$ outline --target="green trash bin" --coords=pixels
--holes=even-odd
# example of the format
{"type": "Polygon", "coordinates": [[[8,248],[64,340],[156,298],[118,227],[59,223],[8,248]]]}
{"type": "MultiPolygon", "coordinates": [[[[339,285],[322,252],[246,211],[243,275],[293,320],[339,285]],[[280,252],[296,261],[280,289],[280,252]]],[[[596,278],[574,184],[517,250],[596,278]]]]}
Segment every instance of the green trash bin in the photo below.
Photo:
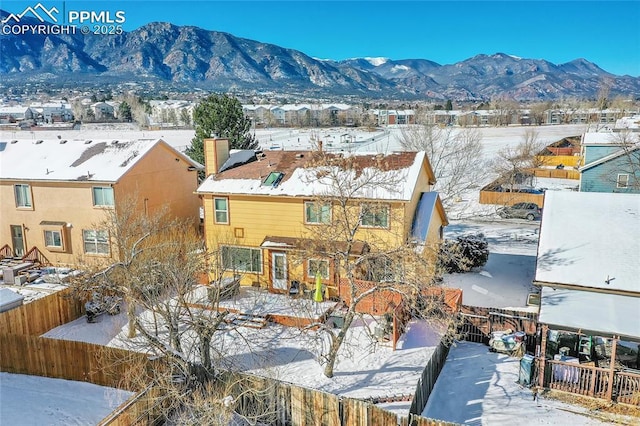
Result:
{"type": "Polygon", "coordinates": [[[527,387],[531,386],[532,382],[532,375],[534,363],[535,358],[531,355],[525,354],[520,362],[519,374],[518,383],[522,385],[527,387]]]}

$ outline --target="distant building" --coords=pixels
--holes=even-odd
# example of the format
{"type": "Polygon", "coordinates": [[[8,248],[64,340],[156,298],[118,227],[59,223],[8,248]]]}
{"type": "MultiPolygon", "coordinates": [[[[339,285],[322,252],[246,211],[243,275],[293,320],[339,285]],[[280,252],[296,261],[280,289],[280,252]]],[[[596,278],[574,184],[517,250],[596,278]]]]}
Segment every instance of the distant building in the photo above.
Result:
{"type": "Polygon", "coordinates": [[[12,123],[16,123],[21,121],[35,119],[38,111],[35,111],[29,107],[19,106],[0,106],[0,123],[5,124],[12,123]]]}

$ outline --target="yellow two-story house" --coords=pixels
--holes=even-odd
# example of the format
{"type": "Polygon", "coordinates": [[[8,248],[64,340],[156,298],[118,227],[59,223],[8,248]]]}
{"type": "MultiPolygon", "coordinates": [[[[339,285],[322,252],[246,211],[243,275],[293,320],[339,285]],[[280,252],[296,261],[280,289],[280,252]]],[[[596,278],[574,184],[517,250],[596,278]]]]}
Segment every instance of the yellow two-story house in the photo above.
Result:
{"type": "Polygon", "coordinates": [[[151,214],[162,208],[168,208],[168,213],[175,217],[189,218],[198,224],[200,201],[195,193],[198,185],[197,172],[202,166],[160,139],[114,140],[20,139],[0,142],[0,246],[9,247],[13,256],[22,258],[35,248],[52,265],[74,265],[80,262],[93,263],[108,263],[118,258],[118,252],[114,248],[107,230],[101,228],[110,212],[117,211],[127,197],[135,197],[135,208],[142,214],[151,214]]]}
{"type": "MultiPolygon", "coordinates": [[[[318,273],[324,284],[335,290],[340,279],[341,269],[333,265],[331,259],[321,256],[299,255],[315,244],[318,249],[314,252],[322,253],[321,247],[331,241],[339,251],[341,242],[354,258],[410,242],[418,248],[438,244],[442,237],[442,229],[449,223],[437,193],[431,191],[435,177],[425,152],[400,152],[391,154],[329,153],[318,151],[230,151],[226,139],[205,139],[206,178],[197,191],[203,202],[205,235],[208,249],[216,253],[220,268],[231,274],[241,274],[241,285],[261,286],[277,292],[287,292],[294,281],[312,283],[318,273]],[[339,233],[354,230],[355,238],[339,233]],[[346,211],[356,211],[352,218],[347,217],[346,211]],[[352,226],[336,226],[337,221],[349,225],[349,219],[352,226]]],[[[384,279],[363,269],[361,278],[374,281],[384,279]]]]}

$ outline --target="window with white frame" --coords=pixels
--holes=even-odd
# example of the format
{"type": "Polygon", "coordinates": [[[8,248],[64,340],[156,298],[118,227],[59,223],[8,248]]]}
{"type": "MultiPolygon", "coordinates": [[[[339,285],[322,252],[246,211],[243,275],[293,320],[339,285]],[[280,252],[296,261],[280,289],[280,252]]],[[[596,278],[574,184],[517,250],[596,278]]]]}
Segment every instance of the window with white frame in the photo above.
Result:
{"type": "Polygon", "coordinates": [[[215,223],[227,224],[229,223],[228,198],[214,198],[214,201],[215,223]]]}
{"type": "Polygon", "coordinates": [[[109,255],[109,238],[108,231],[104,230],[83,230],[83,238],[84,252],[88,254],[94,254],[109,255]]]}
{"type": "Polygon", "coordinates": [[[114,195],[112,187],[93,187],[93,205],[103,207],[114,207],[114,195]]]}
{"type": "Polygon", "coordinates": [[[62,232],[59,230],[45,230],[44,233],[45,242],[45,246],[49,248],[62,249],[63,247],[62,232]]]}
{"type": "Polygon", "coordinates": [[[382,204],[363,204],[361,214],[361,225],[367,227],[388,228],[389,224],[389,206],[382,204]]]}
{"type": "Polygon", "coordinates": [[[221,246],[221,257],[223,269],[244,272],[262,273],[262,250],[253,248],[230,246],[221,246]]]}
{"type": "Polygon", "coordinates": [[[629,184],[629,174],[619,174],[617,175],[616,186],[618,188],[628,188],[629,184]]]}
{"type": "Polygon", "coordinates": [[[308,277],[315,278],[317,273],[319,273],[322,279],[329,279],[330,275],[329,274],[330,271],[329,266],[329,261],[325,259],[308,259],[308,277]]]}
{"type": "Polygon", "coordinates": [[[16,206],[20,208],[31,208],[32,206],[31,190],[30,185],[26,184],[17,184],[14,186],[15,198],[16,206]]]}
{"type": "Polygon", "coordinates": [[[331,205],[327,203],[321,203],[312,201],[308,201],[304,203],[305,207],[305,223],[314,224],[329,224],[331,221],[331,205]]]}

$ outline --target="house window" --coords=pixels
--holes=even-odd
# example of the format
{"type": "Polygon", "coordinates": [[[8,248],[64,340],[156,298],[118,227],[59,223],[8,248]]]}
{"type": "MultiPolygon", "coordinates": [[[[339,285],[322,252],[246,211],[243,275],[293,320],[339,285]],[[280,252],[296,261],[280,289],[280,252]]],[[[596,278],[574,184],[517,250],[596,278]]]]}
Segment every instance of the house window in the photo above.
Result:
{"type": "Polygon", "coordinates": [[[45,246],[49,248],[62,249],[63,247],[62,235],[61,231],[57,230],[45,230],[44,233],[45,242],[45,246]]]}
{"type": "Polygon", "coordinates": [[[26,184],[18,184],[14,186],[16,206],[20,208],[32,208],[32,202],[30,185],[26,184]]]}
{"type": "Polygon", "coordinates": [[[318,272],[323,279],[329,279],[329,264],[328,260],[318,259],[308,259],[308,278],[315,278],[318,272]]]}
{"type": "Polygon", "coordinates": [[[629,174],[618,174],[617,176],[616,187],[619,188],[628,188],[629,184],[629,174]]]}
{"type": "Polygon", "coordinates": [[[113,188],[109,187],[93,187],[93,205],[96,206],[106,207],[110,207],[114,206],[114,197],[113,188]]]}
{"type": "Polygon", "coordinates": [[[284,175],[284,173],[280,172],[271,172],[262,183],[262,186],[271,186],[275,187],[279,184],[282,179],[284,175]]]}
{"type": "Polygon", "coordinates": [[[262,273],[262,253],[261,249],[248,248],[244,247],[222,246],[221,251],[222,264],[224,269],[242,272],[262,273]]]}
{"type": "Polygon", "coordinates": [[[384,228],[388,228],[389,224],[389,205],[378,205],[366,204],[362,206],[361,217],[361,222],[362,226],[384,228]]]}
{"type": "Polygon", "coordinates": [[[305,203],[305,223],[318,224],[329,224],[331,220],[331,205],[329,204],[319,203],[310,201],[305,203]]]}
{"type": "Polygon", "coordinates": [[[215,223],[229,224],[228,209],[228,200],[225,198],[214,198],[215,223]]]}
{"type": "Polygon", "coordinates": [[[104,230],[83,230],[83,236],[84,252],[88,254],[109,254],[109,243],[108,232],[104,230]]]}

